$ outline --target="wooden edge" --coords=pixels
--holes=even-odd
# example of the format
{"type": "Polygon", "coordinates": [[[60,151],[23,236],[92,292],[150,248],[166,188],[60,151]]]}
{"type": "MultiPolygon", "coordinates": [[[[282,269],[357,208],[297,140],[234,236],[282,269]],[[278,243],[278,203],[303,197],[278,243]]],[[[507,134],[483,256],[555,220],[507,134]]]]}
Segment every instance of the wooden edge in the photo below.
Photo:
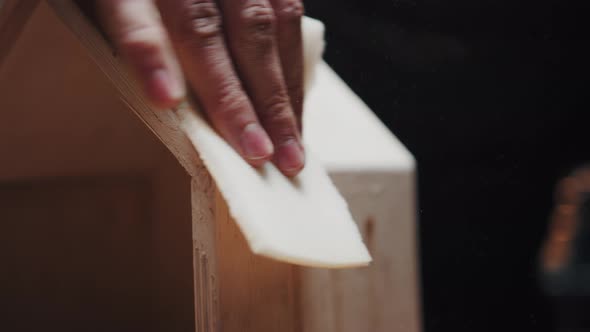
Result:
{"type": "Polygon", "coordinates": [[[219,282],[216,246],[216,224],[215,220],[216,198],[215,187],[211,178],[207,176],[193,177],[191,184],[191,190],[193,237],[193,262],[195,325],[197,332],[211,332],[220,330],[220,317],[219,282]]]}
{"type": "Polygon", "coordinates": [[[104,39],[97,29],[93,26],[72,1],[56,0],[46,0],[60,19],[78,39],[83,46],[87,49],[92,59],[120,93],[120,97],[129,107],[148,127],[174,155],[191,177],[200,176],[207,173],[202,171],[203,166],[196,151],[188,139],[179,127],[179,122],[173,110],[155,110],[152,106],[144,97],[141,91],[137,88],[122,62],[116,58],[112,49],[104,39]]]}
{"type": "Polygon", "coordinates": [[[5,0],[0,3],[0,68],[1,68],[4,60],[11,50],[14,43],[18,38],[23,28],[26,24],[33,11],[37,6],[40,0],[5,0]]]}

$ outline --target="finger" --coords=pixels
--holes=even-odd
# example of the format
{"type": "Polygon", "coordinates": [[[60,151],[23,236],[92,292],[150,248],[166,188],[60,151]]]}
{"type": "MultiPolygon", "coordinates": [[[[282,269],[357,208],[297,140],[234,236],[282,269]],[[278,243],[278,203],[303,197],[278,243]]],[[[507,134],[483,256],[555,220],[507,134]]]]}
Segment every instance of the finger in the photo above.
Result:
{"type": "Polygon", "coordinates": [[[224,22],[229,48],[238,73],[241,78],[264,127],[269,134],[275,147],[275,153],[274,160],[280,170],[289,177],[295,175],[304,167],[304,154],[297,127],[296,118],[290,100],[282,72],[276,42],[275,18],[273,10],[268,0],[249,0],[243,1],[221,0],[224,22]]]}
{"type": "Polygon", "coordinates": [[[304,82],[303,71],[303,47],[301,22],[304,11],[302,0],[270,0],[275,12],[277,19],[277,37],[278,47],[281,64],[292,106],[298,121],[298,127],[301,133],[304,94],[303,84],[304,82]]]}
{"type": "Polygon", "coordinates": [[[183,99],[185,92],[184,82],[180,68],[170,44],[166,31],[163,26],[154,2],[150,0],[100,0],[98,4],[101,18],[106,30],[138,79],[149,99],[159,107],[171,107],[176,105],[183,99]]]}
{"type": "Polygon", "coordinates": [[[214,0],[162,0],[158,2],[165,22],[171,34],[171,38],[174,44],[189,81],[212,123],[225,139],[247,160],[254,165],[260,165],[266,160],[270,159],[273,152],[273,146],[268,136],[259,122],[253,107],[234,70],[232,62],[226,48],[221,28],[221,19],[220,12],[214,0]]]}

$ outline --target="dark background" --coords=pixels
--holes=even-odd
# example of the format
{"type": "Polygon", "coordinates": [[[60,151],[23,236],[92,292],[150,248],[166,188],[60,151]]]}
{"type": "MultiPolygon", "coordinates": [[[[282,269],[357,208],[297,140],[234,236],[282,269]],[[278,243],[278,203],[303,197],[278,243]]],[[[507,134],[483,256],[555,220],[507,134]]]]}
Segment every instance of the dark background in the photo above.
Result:
{"type": "Polygon", "coordinates": [[[323,0],[305,2],[308,15],[323,20],[327,27],[327,61],[367,103],[418,159],[419,217],[423,306],[425,331],[554,331],[550,302],[543,296],[538,280],[537,261],[552,206],[555,182],[572,169],[590,159],[589,105],[586,91],[588,84],[585,21],[588,16],[588,5],[566,0],[545,1],[490,0],[400,0],[392,1],[323,0]]]}

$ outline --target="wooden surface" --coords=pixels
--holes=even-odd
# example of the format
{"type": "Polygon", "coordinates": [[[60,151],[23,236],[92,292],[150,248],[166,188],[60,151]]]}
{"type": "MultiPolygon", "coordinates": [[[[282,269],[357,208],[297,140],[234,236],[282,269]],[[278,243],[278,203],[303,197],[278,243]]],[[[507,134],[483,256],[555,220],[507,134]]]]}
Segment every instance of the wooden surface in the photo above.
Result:
{"type": "Polygon", "coordinates": [[[301,314],[299,305],[298,268],[293,265],[268,259],[254,254],[250,251],[244,237],[230,216],[226,205],[221,196],[217,194],[216,222],[217,228],[217,253],[223,257],[219,261],[218,271],[219,276],[221,312],[220,316],[222,331],[296,332],[301,330],[300,324],[301,314]]]}
{"type": "MultiPolygon", "coordinates": [[[[118,91],[120,96],[131,110],[141,119],[173,154],[191,177],[192,233],[193,278],[194,304],[187,307],[194,308],[194,315],[198,320],[196,327],[201,331],[210,331],[215,329],[218,314],[213,303],[217,303],[216,296],[216,263],[217,259],[214,246],[214,234],[211,230],[214,225],[214,216],[211,212],[215,205],[212,185],[208,174],[204,169],[195,150],[179,128],[176,116],[172,110],[155,110],[143,97],[119,60],[115,58],[111,49],[97,32],[69,1],[48,1],[65,25],[75,34],[82,46],[86,48],[89,55],[118,91]]],[[[180,297],[184,299],[189,292],[184,288],[185,295],[180,297]]],[[[188,304],[180,301],[175,301],[185,305],[184,311],[188,304]]],[[[174,310],[173,306],[167,310],[174,310]]]]}
{"type": "Polygon", "coordinates": [[[191,185],[192,214],[193,262],[194,295],[195,309],[196,332],[220,331],[219,313],[221,309],[219,298],[220,289],[218,272],[218,260],[222,258],[216,249],[216,233],[218,225],[215,219],[216,202],[214,185],[209,177],[193,177],[191,185]]]}
{"type": "Polygon", "coordinates": [[[149,209],[152,218],[150,255],[153,268],[150,272],[150,277],[153,281],[151,293],[158,299],[154,304],[154,329],[160,331],[194,331],[195,318],[194,314],[193,275],[193,250],[191,202],[191,179],[172,154],[168,153],[158,160],[158,164],[150,175],[151,185],[150,191],[151,197],[149,209]]]}
{"type": "Polygon", "coordinates": [[[3,47],[0,48],[0,65],[2,64],[5,57],[11,49],[13,44],[18,38],[23,28],[31,14],[38,4],[39,0],[2,0],[0,3],[0,43],[3,47]]]}
{"type": "Polygon", "coordinates": [[[74,34],[81,47],[85,49],[88,55],[109,80],[110,84],[119,92],[119,96],[140,120],[144,122],[153,133],[173,154],[192,177],[203,175],[199,170],[201,163],[196,152],[189,141],[179,128],[177,118],[172,110],[157,110],[147,102],[123,65],[120,59],[116,58],[112,49],[93,26],[86,19],[71,1],[55,0],[48,0],[40,5],[40,10],[45,11],[51,10],[56,13],[62,23],[67,29],[67,34],[74,34]]]}
{"type": "Polygon", "coordinates": [[[0,267],[0,331],[33,330],[50,328],[65,331],[194,331],[190,181],[190,176],[161,142],[129,109],[129,103],[96,64],[90,54],[45,3],[41,2],[15,41],[0,68],[0,107],[3,117],[0,127],[0,154],[4,156],[0,168],[0,267]]]}
{"type": "Polygon", "coordinates": [[[0,276],[0,328],[5,331],[34,331],[48,326],[63,331],[81,331],[130,330],[152,331],[152,297],[149,273],[151,269],[149,256],[145,255],[150,246],[150,224],[149,211],[146,207],[149,196],[146,188],[149,184],[144,179],[131,177],[96,177],[29,181],[0,185],[0,211],[2,218],[2,230],[0,234],[0,258],[2,269],[0,276]]]}
{"type": "Polygon", "coordinates": [[[41,3],[0,68],[0,107],[3,117],[0,127],[0,150],[4,156],[10,156],[11,163],[0,163],[0,178],[7,179],[69,175],[79,175],[114,172],[147,172],[166,151],[120,99],[117,91],[104,76],[85,50],[55,15],[50,15],[48,6],[41,3]]]}
{"type": "Polygon", "coordinates": [[[303,328],[304,332],[354,332],[358,331],[387,332],[393,331],[416,332],[421,330],[417,252],[415,187],[415,162],[412,156],[366,106],[326,64],[321,64],[317,69],[315,86],[307,96],[305,108],[305,139],[326,166],[336,185],[346,199],[373,258],[372,264],[367,268],[340,271],[334,270],[306,269],[302,271],[301,296],[305,311],[303,328]],[[332,124],[337,117],[337,125],[332,124]]]}

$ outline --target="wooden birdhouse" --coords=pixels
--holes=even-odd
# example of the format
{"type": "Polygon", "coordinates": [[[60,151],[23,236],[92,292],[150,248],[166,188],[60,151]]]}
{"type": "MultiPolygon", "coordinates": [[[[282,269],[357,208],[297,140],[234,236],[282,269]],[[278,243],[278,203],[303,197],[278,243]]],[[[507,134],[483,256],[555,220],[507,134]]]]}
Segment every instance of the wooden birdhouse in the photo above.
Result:
{"type": "Polygon", "coordinates": [[[325,63],[316,65],[315,82],[306,97],[305,139],[346,200],[373,260],[370,266],[350,269],[324,269],[295,265],[254,254],[229,212],[227,204],[174,111],[154,110],[145,100],[110,47],[77,7],[69,1],[36,1],[0,0],[0,173],[0,331],[30,331],[44,329],[67,331],[165,331],[392,332],[416,332],[420,331],[415,219],[414,160],[401,144],[325,63]]]}

